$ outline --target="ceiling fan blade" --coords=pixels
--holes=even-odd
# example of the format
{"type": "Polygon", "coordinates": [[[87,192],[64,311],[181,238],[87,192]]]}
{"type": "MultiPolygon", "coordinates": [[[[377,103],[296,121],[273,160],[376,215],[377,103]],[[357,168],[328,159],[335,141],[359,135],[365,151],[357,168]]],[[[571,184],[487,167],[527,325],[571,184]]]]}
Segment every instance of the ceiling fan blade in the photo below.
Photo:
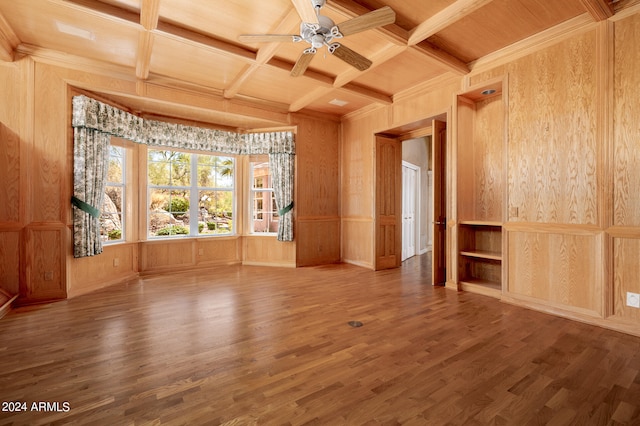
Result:
{"type": "Polygon", "coordinates": [[[290,74],[293,78],[301,75],[305,72],[311,61],[313,59],[314,53],[312,53],[307,50],[305,50],[299,57],[290,74]]]}
{"type": "Polygon", "coordinates": [[[335,43],[330,50],[331,53],[357,69],[361,71],[367,70],[372,64],[370,60],[354,51],[341,44],[335,43]]]}
{"type": "Polygon", "coordinates": [[[238,35],[238,40],[245,43],[268,42],[292,42],[296,41],[297,35],[277,34],[244,34],[239,36],[238,35]]]}
{"type": "Polygon", "coordinates": [[[360,32],[377,27],[387,25],[395,22],[396,14],[388,5],[379,9],[367,13],[339,24],[338,29],[343,36],[346,36],[360,32]]]}
{"type": "Polygon", "coordinates": [[[309,23],[318,24],[318,20],[316,11],[311,1],[309,0],[291,0],[298,14],[303,22],[309,23]]]}

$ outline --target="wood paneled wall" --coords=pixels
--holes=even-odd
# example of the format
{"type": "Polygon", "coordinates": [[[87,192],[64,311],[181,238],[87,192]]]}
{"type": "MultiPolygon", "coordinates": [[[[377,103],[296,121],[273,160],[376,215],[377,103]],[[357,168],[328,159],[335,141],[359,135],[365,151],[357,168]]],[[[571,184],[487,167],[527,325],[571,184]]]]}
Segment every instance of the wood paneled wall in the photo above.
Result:
{"type": "Polygon", "coordinates": [[[518,208],[518,216],[511,216],[509,220],[546,223],[581,224],[598,224],[598,206],[602,200],[599,192],[602,175],[598,160],[600,149],[596,133],[598,98],[597,81],[597,44],[596,31],[590,31],[513,62],[508,68],[509,78],[509,164],[508,169],[509,209],[518,208]]]}
{"type": "MultiPolygon", "coordinates": [[[[19,303],[31,303],[74,296],[144,274],[175,271],[241,262],[257,264],[294,267],[298,257],[302,265],[335,262],[340,260],[339,182],[339,122],[302,115],[282,116],[284,125],[297,124],[297,185],[313,189],[297,191],[294,210],[301,223],[295,223],[296,242],[280,243],[273,236],[268,238],[241,234],[235,237],[161,241],[138,241],[138,232],[128,243],[106,246],[103,255],[75,260],[72,255],[72,220],[70,200],[73,174],[73,142],[71,124],[71,97],[80,90],[136,96],[141,88],[136,83],[109,70],[73,69],[55,62],[26,57],[10,64],[0,63],[0,135],[2,146],[0,153],[0,242],[0,287],[12,294],[20,293],[19,303]]],[[[166,102],[192,100],[193,93],[167,88],[160,95],[166,102]]],[[[195,101],[198,107],[204,108],[203,96],[195,101]]],[[[128,222],[144,224],[136,218],[128,222]]],[[[243,200],[239,200],[240,209],[245,207],[243,200]]]]}
{"type": "Polygon", "coordinates": [[[340,210],[339,206],[340,176],[340,123],[336,121],[312,119],[300,115],[296,120],[297,127],[296,148],[295,216],[296,262],[297,266],[306,266],[340,262],[340,210]]]}
{"type": "MultiPolygon", "coordinates": [[[[459,207],[461,221],[468,217],[500,221],[500,207],[507,215],[504,227],[507,268],[502,279],[506,281],[503,300],[622,331],[640,334],[640,309],[625,306],[627,292],[640,293],[637,277],[640,272],[640,196],[640,82],[640,13],[636,12],[607,21],[587,23],[564,33],[555,28],[553,40],[543,34],[474,64],[473,71],[462,80],[461,88],[450,86],[448,104],[453,105],[456,93],[507,75],[507,122],[496,121],[493,100],[468,105],[473,114],[459,113],[458,120],[475,117],[470,136],[481,142],[475,150],[464,153],[477,170],[469,175],[468,189],[479,203],[459,207]],[[491,149],[490,140],[506,125],[507,143],[506,162],[493,158],[501,154],[491,149]],[[506,174],[507,181],[492,185],[494,172],[506,174]],[[495,164],[505,164],[506,170],[496,170],[495,164]]],[[[367,167],[372,138],[384,126],[394,127],[429,117],[432,109],[424,105],[446,98],[441,89],[432,88],[422,93],[418,92],[396,97],[392,106],[345,119],[343,125],[343,255],[368,259],[362,244],[371,244],[367,236],[346,240],[356,234],[346,231],[354,211],[368,220],[369,210],[352,208],[360,205],[363,196],[355,191],[355,187],[369,189],[376,178],[360,171],[367,167]]],[[[370,228],[359,231],[374,233],[370,228]]]]}
{"type": "Polygon", "coordinates": [[[612,206],[611,225],[608,229],[609,246],[612,252],[612,273],[607,282],[609,313],[613,319],[640,329],[640,309],[626,306],[626,292],[640,293],[640,204],[640,72],[640,54],[640,13],[615,22],[613,88],[613,141],[610,151],[612,161],[610,173],[611,182],[606,188],[612,188],[613,196],[607,206],[612,206]]]}

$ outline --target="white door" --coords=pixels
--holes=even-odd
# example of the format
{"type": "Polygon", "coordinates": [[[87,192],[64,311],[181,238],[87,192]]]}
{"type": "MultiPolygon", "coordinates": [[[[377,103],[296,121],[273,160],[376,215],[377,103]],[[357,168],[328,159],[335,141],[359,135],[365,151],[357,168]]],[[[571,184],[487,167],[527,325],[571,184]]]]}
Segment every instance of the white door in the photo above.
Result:
{"type": "Polygon", "coordinates": [[[419,188],[419,168],[409,163],[403,161],[402,174],[403,184],[402,191],[402,261],[416,255],[417,237],[417,232],[418,228],[417,223],[418,201],[417,192],[419,188]]]}

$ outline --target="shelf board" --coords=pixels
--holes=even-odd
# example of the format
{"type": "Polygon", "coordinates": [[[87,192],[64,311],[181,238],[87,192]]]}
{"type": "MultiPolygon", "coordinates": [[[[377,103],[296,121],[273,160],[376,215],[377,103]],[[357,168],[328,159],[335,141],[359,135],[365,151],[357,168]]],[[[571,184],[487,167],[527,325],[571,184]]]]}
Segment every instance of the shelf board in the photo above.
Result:
{"type": "Polygon", "coordinates": [[[502,255],[500,252],[486,251],[475,250],[471,251],[465,251],[460,251],[460,255],[468,257],[472,257],[477,258],[494,260],[501,261],[502,259],[502,255]]]}
{"type": "Polygon", "coordinates": [[[461,225],[480,226],[487,226],[502,227],[502,222],[492,221],[467,220],[459,221],[460,226],[461,225]]]}
{"type": "Polygon", "coordinates": [[[466,279],[459,282],[461,290],[485,295],[500,298],[502,291],[501,284],[497,282],[488,281],[476,279],[466,279]]]}

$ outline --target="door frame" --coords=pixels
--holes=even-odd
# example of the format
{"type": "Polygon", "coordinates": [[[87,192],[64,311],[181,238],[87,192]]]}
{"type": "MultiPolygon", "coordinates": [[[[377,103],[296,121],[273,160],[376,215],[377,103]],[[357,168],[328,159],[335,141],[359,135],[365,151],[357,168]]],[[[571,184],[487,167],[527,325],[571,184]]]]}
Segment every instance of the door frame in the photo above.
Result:
{"type": "MultiPolygon", "coordinates": [[[[453,169],[452,158],[455,158],[453,151],[451,129],[454,127],[452,111],[451,106],[440,112],[422,119],[392,128],[385,131],[376,132],[373,137],[384,136],[390,138],[394,138],[399,142],[420,137],[428,136],[432,136],[432,124],[433,120],[445,121],[446,125],[446,139],[443,147],[445,154],[445,178],[446,198],[445,200],[447,221],[445,246],[442,251],[441,255],[445,257],[446,270],[452,272],[447,275],[446,288],[457,290],[457,286],[452,279],[452,275],[457,271],[453,264],[455,257],[452,251],[452,247],[453,239],[451,234],[456,220],[453,194],[455,190],[455,180],[453,177],[453,169]]],[[[398,216],[399,223],[396,224],[400,230],[402,225],[401,221],[402,217],[398,216]]],[[[401,161],[398,164],[398,171],[401,175],[401,161]]],[[[374,237],[374,246],[378,244],[377,240],[374,237]]],[[[430,204],[429,209],[434,209],[433,203],[430,204]]],[[[374,247],[374,261],[377,247],[374,247]]],[[[439,190],[434,185],[433,191],[439,190]]],[[[377,186],[374,193],[377,193],[377,186]]]]}

